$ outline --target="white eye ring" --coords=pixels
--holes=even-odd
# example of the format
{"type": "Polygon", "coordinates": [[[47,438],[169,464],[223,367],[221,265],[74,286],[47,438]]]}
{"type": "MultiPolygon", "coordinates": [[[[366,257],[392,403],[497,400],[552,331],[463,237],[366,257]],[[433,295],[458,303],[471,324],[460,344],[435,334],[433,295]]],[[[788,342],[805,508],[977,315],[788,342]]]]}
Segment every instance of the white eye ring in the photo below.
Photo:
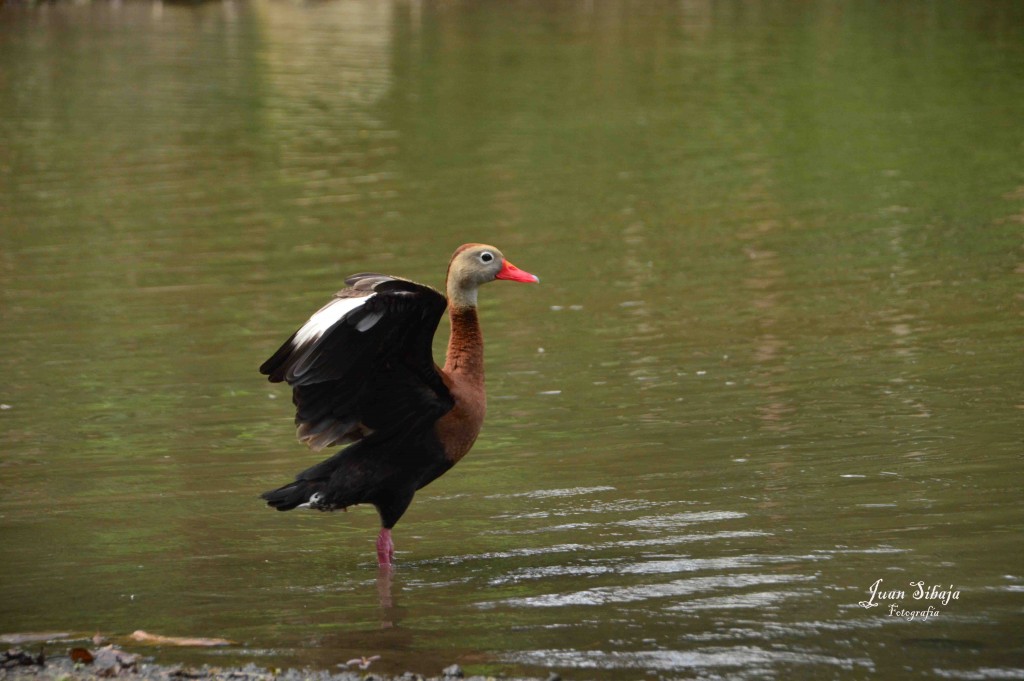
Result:
{"type": "Polygon", "coordinates": [[[489,263],[494,260],[494,256],[490,251],[485,251],[480,254],[479,258],[480,258],[481,262],[485,263],[489,263]]]}

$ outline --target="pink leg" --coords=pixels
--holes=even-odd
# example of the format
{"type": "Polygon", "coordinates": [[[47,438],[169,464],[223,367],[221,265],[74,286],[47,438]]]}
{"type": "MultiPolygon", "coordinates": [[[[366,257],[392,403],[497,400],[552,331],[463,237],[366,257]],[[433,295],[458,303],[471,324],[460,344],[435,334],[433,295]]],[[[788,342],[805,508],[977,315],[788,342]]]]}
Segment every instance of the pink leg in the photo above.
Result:
{"type": "Polygon", "coordinates": [[[390,567],[393,563],[394,553],[394,547],[391,536],[391,531],[386,528],[382,528],[377,539],[377,554],[379,566],[386,566],[390,567]]]}

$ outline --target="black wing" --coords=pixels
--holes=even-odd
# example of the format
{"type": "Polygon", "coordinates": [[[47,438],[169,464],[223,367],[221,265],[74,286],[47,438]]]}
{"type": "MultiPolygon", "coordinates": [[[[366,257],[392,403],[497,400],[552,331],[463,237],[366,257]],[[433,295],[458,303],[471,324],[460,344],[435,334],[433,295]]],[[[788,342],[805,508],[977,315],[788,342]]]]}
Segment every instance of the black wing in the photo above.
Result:
{"type": "Polygon", "coordinates": [[[286,381],[292,386],[298,438],[314,450],[354,441],[375,431],[425,427],[432,424],[451,409],[454,404],[433,360],[431,349],[433,336],[447,304],[444,296],[432,288],[387,275],[364,273],[346,278],[347,286],[295,333],[259,369],[272,382],[286,381]]]}

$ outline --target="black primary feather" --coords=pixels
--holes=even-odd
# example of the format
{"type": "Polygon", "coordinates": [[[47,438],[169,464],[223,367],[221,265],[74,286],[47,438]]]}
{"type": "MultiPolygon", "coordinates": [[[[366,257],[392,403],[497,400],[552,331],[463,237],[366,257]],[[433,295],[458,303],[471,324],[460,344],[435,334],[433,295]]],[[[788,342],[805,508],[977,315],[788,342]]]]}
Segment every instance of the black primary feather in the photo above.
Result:
{"type": "Polygon", "coordinates": [[[362,273],[346,278],[347,288],[335,293],[335,300],[366,298],[365,302],[344,315],[317,337],[297,341],[300,332],[294,333],[259,369],[272,382],[287,381],[293,388],[298,437],[314,450],[355,441],[374,431],[402,423],[404,413],[421,408],[442,415],[453,407],[451,397],[434,363],[431,350],[433,337],[446,305],[445,297],[432,288],[406,280],[374,273],[362,273]]]}

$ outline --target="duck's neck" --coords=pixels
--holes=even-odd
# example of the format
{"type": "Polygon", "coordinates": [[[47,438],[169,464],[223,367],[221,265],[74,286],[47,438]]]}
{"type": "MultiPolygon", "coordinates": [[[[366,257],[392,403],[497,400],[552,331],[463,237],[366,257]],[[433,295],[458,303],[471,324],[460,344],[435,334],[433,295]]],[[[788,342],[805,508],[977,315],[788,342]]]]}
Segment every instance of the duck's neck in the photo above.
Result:
{"type": "Polygon", "coordinates": [[[457,374],[464,379],[468,379],[482,386],[484,379],[483,342],[476,306],[464,306],[451,303],[448,308],[451,330],[444,369],[447,374],[457,374]]]}

